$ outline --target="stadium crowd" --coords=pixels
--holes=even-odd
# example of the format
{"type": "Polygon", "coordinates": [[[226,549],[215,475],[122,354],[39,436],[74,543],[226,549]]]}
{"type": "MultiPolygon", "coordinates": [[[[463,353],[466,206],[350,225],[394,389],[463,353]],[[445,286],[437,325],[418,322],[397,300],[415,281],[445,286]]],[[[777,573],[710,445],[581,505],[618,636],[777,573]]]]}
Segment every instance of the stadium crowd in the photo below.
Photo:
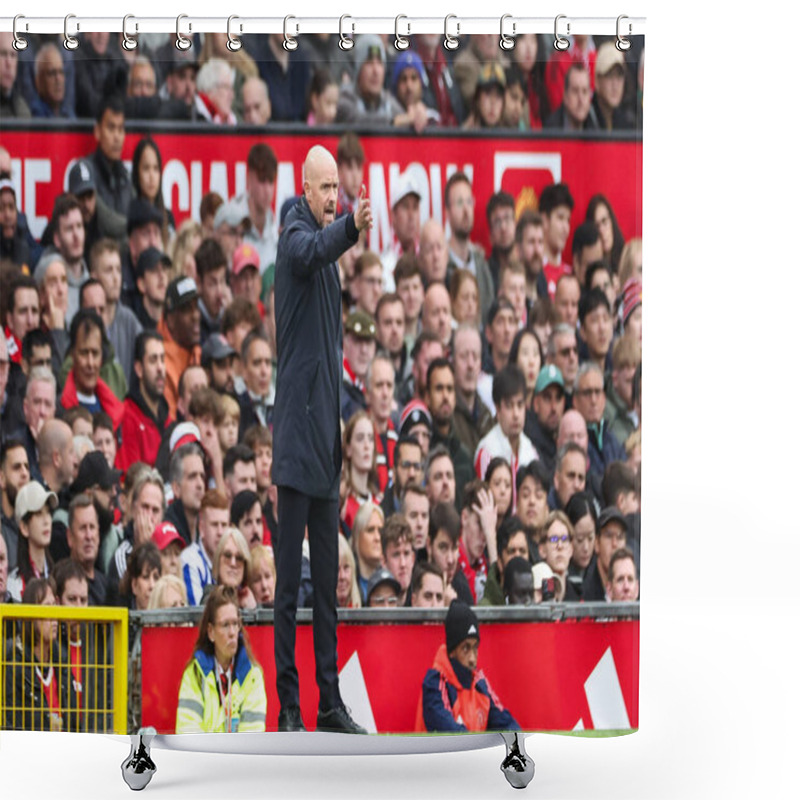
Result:
{"type": "MultiPolygon", "coordinates": [[[[617,130],[641,127],[642,58],[629,64],[611,43],[575,36],[571,49],[548,56],[536,36],[519,36],[511,54],[499,50],[496,36],[472,36],[452,58],[436,36],[413,36],[411,49],[397,54],[384,37],[363,35],[347,53],[324,35],[303,36],[297,59],[281,48],[282,36],[245,37],[238,53],[227,50],[225,34],[209,34],[185,52],[168,43],[126,52],[110,34],[86,33],[73,53],[40,36],[20,54],[0,32],[0,117],[93,118],[97,148],[73,166],[40,239],[33,238],[10,175],[12,154],[0,145],[0,319],[0,401],[2,405],[0,601],[125,606],[134,610],[202,604],[215,586],[231,587],[241,608],[270,607],[274,599],[277,489],[271,482],[272,412],[277,376],[274,310],[275,256],[282,223],[295,198],[273,211],[278,159],[269,144],[269,121],[414,128],[617,130]],[[212,192],[203,197],[199,217],[177,224],[161,193],[162,162],[156,135],[140,137],[129,172],[121,159],[127,120],[167,119],[261,126],[266,134],[247,157],[246,193],[228,200],[212,192]]],[[[518,214],[514,198],[501,190],[477,208],[469,176],[456,171],[443,189],[444,220],[420,223],[420,191],[409,177],[398,182],[390,201],[394,245],[381,254],[368,250],[364,238],[340,259],[343,331],[341,416],[343,451],[337,599],[341,607],[446,606],[457,598],[470,606],[638,599],[641,430],[641,239],[625,240],[601,185],[592,197],[575,197],[563,182],[545,187],[535,208],[518,214]],[[477,214],[489,225],[489,249],[471,239],[477,214]]],[[[338,139],[339,214],[354,209],[365,172],[364,149],[352,130],[338,139]]],[[[298,605],[314,606],[309,561],[305,558],[298,605]]]]}

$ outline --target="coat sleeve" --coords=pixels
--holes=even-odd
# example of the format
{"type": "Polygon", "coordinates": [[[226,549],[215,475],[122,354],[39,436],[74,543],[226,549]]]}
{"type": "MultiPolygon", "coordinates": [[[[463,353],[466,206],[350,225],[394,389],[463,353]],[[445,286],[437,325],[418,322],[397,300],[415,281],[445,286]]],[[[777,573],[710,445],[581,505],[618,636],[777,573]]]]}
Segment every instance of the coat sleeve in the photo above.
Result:
{"type": "Polygon", "coordinates": [[[117,452],[115,463],[115,467],[122,471],[124,480],[124,475],[127,471],[130,465],[141,459],[141,438],[137,435],[137,426],[130,414],[125,414],[119,427],[118,431],[121,442],[117,452]]]}
{"type": "Polygon", "coordinates": [[[427,731],[432,732],[467,732],[466,726],[457,722],[454,717],[447,692],[447,685],[439,670],[429,669],[424,679],[422,689],[423,718],[427,731]]]}
{"type": "Polygon", "coordinates": [[[242,690],[243,698],[240,714],[238,732],[265,732],[266,725],[267,700],[263,673],[260,667],[254,665],[247,674],[242,690]]]}
{"type": "Polygon", "coordinates": [[[484,675],[483,678],[477,683],[476,688],[490,699],[490,705],[487,728],[488,731],[499,730],[521,730],[518,723],[508,710],[503,707],[499,699],[492,689],[487,679],[484,675]]]}
{"type": "Polygon", "coordinates": [[[357,241],[358,235],[353,215],[349,215],[339,219],[322,229],[312,230],[297,222],[291,225],[287,231],[287,256],[292,274],[299,279],[308,279],[314,274],[336,260],[357,241]]]}
{"type": "Polygon", "coordinates": [[[184,672],[180,685],[175,730],[175,734],[203,732],[204,706],[200,671],[193,660],[184,672]]]}

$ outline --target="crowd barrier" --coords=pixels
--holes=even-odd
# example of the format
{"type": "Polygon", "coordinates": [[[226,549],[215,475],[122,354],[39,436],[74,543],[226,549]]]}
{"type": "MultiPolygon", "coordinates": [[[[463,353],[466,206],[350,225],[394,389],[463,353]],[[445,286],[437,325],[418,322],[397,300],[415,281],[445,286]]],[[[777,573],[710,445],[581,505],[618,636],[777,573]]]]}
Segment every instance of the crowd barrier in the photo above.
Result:
{"type": "MultiPolygon", "coordinates": [[[[639,604],[588,603],[584,604],[544,604],[533,607],[476,609],[480,624],[479,668],[484,671],[498,697],[525,730],[578,730],[629,731],[638,727],[639,635],[639,604]]],[[[444,639],[444,609],[339,610],[338,657],[342,695],[355,716],[371,733],[413,732],[422,681],[444,639]]],[[[132,716],[140,726],[152,726],[160,733],[174,733],[180,679],[193,651],[201,610],[178,609],[160,612],[131,612],[131,631],[141,648],[141,709],[134,709],[132,716]]],[[[275,692],[272,611],[262,610],[242,616],[256,657],[264,671],[268,699],[267,730],[277,730],[278,704],[275,692]]],[[[300,678],[300,704],[305,719],[311,723],[316,717],[318,696],[316,687],[310,610],[298,612],[297,661],[300,678]]]]}
{"type": "MultiPolygon", "coordinates": [[[[365,181],[371,200],[374,222],[369,241],[370,249],[381,253],[392,241],[390,201],[393,186],[407,173],[413,176],[422,196],[420,208],[422,222],[432,217],[444,223],[443,194],[448,176],[461,169],[472,179],[476,203],[474,239],[490,250],[487,222],[483,210],[491,194],[501,189],[511,193],[519,208],[536,207],[542,187],[554,182],[566,182],[576,200],[572,228],[582,221],[589,200],[594,193],[604,193],[613,207],[625,239],[642,235],[642,133],[615,133],[567,134],[548,131],[494,134],[446,129],[420,135],[374,129],[359,131],[366,157],[365,181]]],[[[262,132],[251,127],[223,128],[203,123],[130,122],[121,158],[129,164],[136,144],[143,135],[152,134],[161,151],[163,164],[163,195],[178,224],[188,216],[198,220],[201,198],[211,189],[227,199],[245,191],[247,153],[253,144],[264,140],[272,146],[278,159],[275,208],[302,191],[302,163],[310,146],[321,143],[335,153],[342,127],[310,128],[304,125],[277,124],[262,132]]],[[[2,121],[2,143],[11,153],[19,207],[25,212],[33,235],[39,237],[46,226],[55,198],[66,189],[68,172],[75,160],[90,154],[96,147],[92,122],[2,121]]]]}
{"type": "Polygon", "coordinates": [[[128,699],[130,688],[128,681],[128,613],[126,609],[101,607],[83,608],[0,603],[0,631],[3,635],[0,653],[0,728],[24,730],[59,730],[124,734],[128,732],[128,699]],[[60,691],[60,716],[43,713],[41,704],[35,704],[28,689],[38,684],[37,668],[44,675],[51,667],[60,691]],[[42,621],[56,621],[57,628],[48,659],[41,661],[35,660],[32,653],[34,627],[42,621]],[[71,655],[70,641],[81,644],[71,655]],[[77,627],[70,633],[70,623],[77,623],[77,627]]]}

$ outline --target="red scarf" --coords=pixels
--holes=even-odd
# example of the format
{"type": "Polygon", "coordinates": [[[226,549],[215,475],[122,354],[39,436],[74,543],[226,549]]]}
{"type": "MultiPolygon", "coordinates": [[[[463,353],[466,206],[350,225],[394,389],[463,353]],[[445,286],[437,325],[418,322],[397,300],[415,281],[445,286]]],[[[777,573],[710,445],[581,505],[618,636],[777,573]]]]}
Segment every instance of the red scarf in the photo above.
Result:
{"type": "MultiPolygon", "coordinates": [[[[124,405],[102,379],[98,379],[95,389],[95,394],[101,407],[111,418],[114,430],[120,426],[124,412],[124,405]]],[[[77,389],[74,379],[74,370],[69,370],[62,394],[61,402],[65,410],[78,405],[77,389]]]]}
{"type": "Polygon", "coordinates": [[[8,326],[5,326],[4,331],[6,339],[9,358],[11,362],[19,364],[21,363],[21,345],[20,341],[11,331],[8,326]]]}

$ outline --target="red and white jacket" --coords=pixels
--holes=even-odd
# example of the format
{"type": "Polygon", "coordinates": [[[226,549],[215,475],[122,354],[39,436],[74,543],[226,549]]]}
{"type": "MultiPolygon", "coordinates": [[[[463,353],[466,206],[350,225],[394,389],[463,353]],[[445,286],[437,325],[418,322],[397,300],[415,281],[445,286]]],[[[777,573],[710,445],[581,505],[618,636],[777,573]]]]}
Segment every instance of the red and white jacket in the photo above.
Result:
{"type": "Polygon", "coordinates": [[[498,456],[505,458],[511,466],[512,474],[512,514],[516,509],[516,477],[519,467],[527,466],[531,461],[539,459],[538,453],[534,445],[524,432],[520,434],[520,438],[517,455],[514,456],[510,442],[501,429],[500,424],[496,423],[492,429],[478,442],[474,463],[476,473],[481,480],[485,479],[486,471],[491,459],[498,456]]]}

